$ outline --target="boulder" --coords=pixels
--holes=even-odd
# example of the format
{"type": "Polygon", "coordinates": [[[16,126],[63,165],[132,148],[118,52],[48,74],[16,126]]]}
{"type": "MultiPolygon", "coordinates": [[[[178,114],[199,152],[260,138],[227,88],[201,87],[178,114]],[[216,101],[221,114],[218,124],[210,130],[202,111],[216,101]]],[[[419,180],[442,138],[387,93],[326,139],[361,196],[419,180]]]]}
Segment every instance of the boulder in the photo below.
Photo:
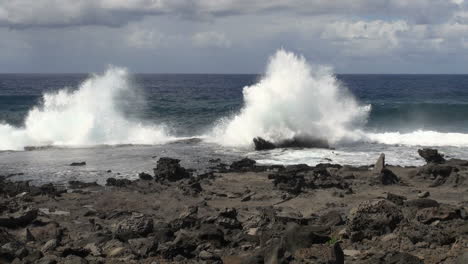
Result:
{"type": "Polygon", "coordinates": [[[289,139],[285,139],[275,143],[266,140],[261,137],[257,137],[253,139],[254,147],[255,145],[255,150],[261,151],[262,150],[268,150],[278,148],[331,148],[326,140],[312,137],[303,135],[298,135],[289,139]]]}
{"type": "Polygon", "coordinates": [[[69,165],[71,166],[85,166],[86,164],[86,162],[74,162],[69,165]]]}
{"type": "Polygon", "coordinates": [[[242,171],[253,170],[255,166],[256,162],[257,161],[248,158],[244,158],[244,159],[237,161],[233,162],[230,166],[231,170],[238,171],[242,171]]]}
{"type": "Polygon", "coordinates": [[[254,147],[255,145],[255,150],[260,151],[264,150],[268,150],[275,149],[276,147],[276,145],[260,137],[257,137],[253,139],[254,147]]]}
{"type": "Polygon", "coordinates": [[[401,235],[407,237],[414,244],[421,242],[424,242],[441,246],[446,245],[452,244],[456,240],[455,238],[456,234],[454,234],[448,231],[431,225],[427,225],[415,222],[409,222],[411,223],[402,226],[400,231],[399,231],[401,235]]]}
{"type": "Polygon", "coordinates": [[[441,205],[436,201],[432,199],[424,198],[421,198],[417,199],[409,200],[403,203],[405,205],[409,207],[423,208],[438,207],[441,205]]]}
{"type": "Polygon", "coordinates": [[[139,178],[140,179],[146,181],[154,180],[153,179],[153,178],[150,174],[143,172],[138,174],[139,178]]]}
{"type": "Polygon", "coordinates": [[[437,220],[442,221],[452,220],[453,219],[460,218],[460,216],[456,210],[445,206],[443,207],[433,207],[420,209],[416,214],[416,219],[421,222],[425,224],[429,224],[437,220]]]}
{"type": "Polygon", "coordinates": [[[445,161],[442,154],[438,153],[438,150],[434,149],[424,148],[425,149],[420,149],[418,150],[418,154],[428,163],[444,163],[445,161]]]}
{"type": "Polygon", "coordinates": [[[164,157],[159,159],[157,163],[157,167],[154,170],[155,179],[158,181],[161,180],[166,180],[172,182],[181,180],[185,178],[189,178],[190,177],[190,173],[184,168],[180,166],[179,161],[181,160],[164,157]]]}
{"type": "Polygon", "coordinates": [[[116,224],[114,230],[114,235],[118,238],[122,240],[127,240],[131,238],[136,238],[148,235],[150,233],[153,231],[153,219],[150,217],[142,214],[138,214],[134,213],[132,216],[128,217],[121,221],[116,224]]]}
{"type": "Polygon", "coordinates": [[[382,172],[385,167],[385,155],[383,152],[379,157],[373,168],[373,174],[378,174],[382,173],[382,172]]]}
{"type": "Polygon", "coordinates": [[[386,200],[369,200],[371,201],[366,201],[360,204],[351,210],[348,223],[348,232],[350,232],[352,242],[353,241],[359,241],[365,238],[371,238],[375,236],[378,236],[393,232],[393,231],[403,219],[402,211],[394,204],[386,200]]]}
{"type": "Polygon", "coordinates": [[[137,256],[146,257],[157,250],[158,242],[151,238],[135,238],[137,239],[132,239],[128,240],[128,242],[133,253],[137,255],[137,256]]]}
{"type": "Polygon", "coordinates": [[[129,179],[124,179],[108,178],[106,181],[106,186],[124,187],[125,187],[132,184],[132,181],[128,180],[129,179]]]}
{"type": "Polygon", "coordinates": [[[379,174],[375,175],[373,179],[373,183],[378,184],[386,185],[390,185],[399,183],[400,180],[399,179],[392,171],[386,168],[384,168],[379,174]]]}
{"type": "Polygon", "coordinates": [[[69,181],[68,183],[70,188],[75,189],[80,189],[92,187],[95,187],[100,186],[96,183],[98,182],[91,182],[73,181],[69,181]]]}
{"type": "Polygon", "coordinates": [[[26,209],[28,210],[21,211],[5,216],[0,217],[0,227],[14,228],[27,226],[28,225],[37,218],[38,214],[38,210],[36,209],[26,209]]]}

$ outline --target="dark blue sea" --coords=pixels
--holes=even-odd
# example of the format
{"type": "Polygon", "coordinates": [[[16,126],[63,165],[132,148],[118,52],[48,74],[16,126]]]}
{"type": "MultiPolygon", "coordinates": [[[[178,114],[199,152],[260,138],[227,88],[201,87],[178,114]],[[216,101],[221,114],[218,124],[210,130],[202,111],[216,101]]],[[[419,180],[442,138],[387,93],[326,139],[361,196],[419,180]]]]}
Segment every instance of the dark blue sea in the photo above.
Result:
{"type": "MultiPolygon", "coordinates": [[[[394,131],[407,132],[419,129],[446,132],[468,132],[468,75],[360,75],[337,75],[337,79],[343,83],[360,102],[373,105],[366,127],[376,131],[394,131]]],[[[126,114],[152,122],[163,122],[171,125],[176,135],[190,136],[202,133],[221,118],[238,112],[243,104],[242,90],[246,86],[254,84],[261,79],[261,75],[247,74],[243,75],[203,74],[136,74],[131,77],[133,83],[145,97],[145,104],[138,103],[135,108],[127,107],[126,114]]],[[[66,87],[77,89],[81,83],[88,78],[89,74],[0,74],[0,120],[11,125],[22,126],[30,109],[41,104],[44,93],[57,91],[66,87]]]]}
{"type": "Polygon", "coordinates": [[[102,181],[109,176],[108,169],[114,177],[134,178],[141,171],[150,172],[159,156],[180,157],[184,166],[202,170],[212,165],[209,160],[218,158],[227,163],[246,156],[267,164],[289,164],[306,163],[312,165],[323,162],[358,165],[373,163],[381,152],[386,154],[388,164],[417,165],[424,163],[416,152],[421,147],[436,147],[448,157],[468,158],[468,75],[335,75],[327,70],[315,70],[302,59],[286,54],[277,54],[270,62],[265,73],[256,75],[206,74],[133,74],[122,68],[113,67],[101,74],[0,74],[0,175],[19,174],[18,179],[28,179],[38,182],[61,182],[73,179],[102,181]],[[333,149],[278,149],[259,152],[253,150],[252,137],[260,136],[274,142],[297,136],[304,135],[327,140],[333,149]],[[77,161],[86,161],[88,166],[76,168],[67,165],[77,161]]]}

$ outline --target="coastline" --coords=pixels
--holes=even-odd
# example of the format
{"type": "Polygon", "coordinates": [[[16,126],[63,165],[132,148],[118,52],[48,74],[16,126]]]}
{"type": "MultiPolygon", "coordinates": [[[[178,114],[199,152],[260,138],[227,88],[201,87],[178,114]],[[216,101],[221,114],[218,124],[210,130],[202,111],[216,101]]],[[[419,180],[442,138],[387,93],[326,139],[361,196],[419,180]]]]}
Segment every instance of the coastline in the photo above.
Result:
{"type": "Polygon", "coordinates": [[[12,182],[1,176],[0,263],[251,263],[466,263],[468,255],[468,161],[455,159],[446,160],[436,152],[428,150],[419,154],[427,161],[427,165],[408,167],[386,165],[384,155],[379,158],[374,166],[343,166],[335,164],[272,166],[255,165],[255,161],[246,159],[227,165],[216,159],[210,171],[196,176],[179,165],[179,160],[160,158],[152,175],[142,173],[139,180],[108,179],[106,186],[74,181],[65,190],[51,184],[36,187],[24,182],[12,182]]]}

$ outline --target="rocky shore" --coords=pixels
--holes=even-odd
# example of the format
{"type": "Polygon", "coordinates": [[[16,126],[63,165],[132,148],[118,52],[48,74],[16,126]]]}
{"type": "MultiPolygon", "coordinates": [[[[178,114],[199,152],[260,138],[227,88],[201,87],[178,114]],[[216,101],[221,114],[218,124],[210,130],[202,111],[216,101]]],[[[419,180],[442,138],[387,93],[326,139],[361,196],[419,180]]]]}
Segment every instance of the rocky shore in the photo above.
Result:
{"type": "Polygon", "coordinates": [[[333,164],[278,166],[261,166],[247,158],[228,165],[214,159],[211,172],[201,174],[181,167],[176,159],[160,158],[153,172],[142,172],[137,180],[109,178],[106,185],[73,181],[65,188],[52,185],[33,186],[26,182],[13,182],[6,176],[0,176],[0,263],[227,263],[231,264],[276,263],[398,263],[402,264],[423,263],[468,263],[468,161],[455,159],[447,160],[435,150],[423,149],[418,152],[428,163],[420,167],[387,166],[383,153],[373,165],[356,167],[333,164]]]}

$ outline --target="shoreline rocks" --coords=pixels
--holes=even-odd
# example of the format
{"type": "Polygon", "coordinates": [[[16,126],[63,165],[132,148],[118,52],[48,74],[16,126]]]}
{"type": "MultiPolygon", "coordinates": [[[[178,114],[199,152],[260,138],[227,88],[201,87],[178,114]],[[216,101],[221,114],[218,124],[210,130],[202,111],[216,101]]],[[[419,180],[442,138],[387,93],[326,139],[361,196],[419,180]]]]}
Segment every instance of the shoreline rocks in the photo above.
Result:
{"type": "Polygon", "coordinates": [[[160,158],[152,175],[141,172],[136,180],[108,178],[105,187],[94,183],[70,181],[65,192],[54,185],[32,186],[27,182],[14,182],[0,176],[0,263],[254,263],[445,263],[456,263],[463,260],[468,243],[468,201],[465,197],[468,184],[460,180],[455,188],[446,185],[455,173],[461,178],[468,170],[468,162],[456,160],[428,164],[417,168],[398,167],[385,164],[385,156],[381,155],[374,166],[351,167],[333,164],[274,166],[261,166],[249,158],[234,162],[222,170],[215,170],[200,174],[182,167],[178,159],[160,158]],[[430,187],[437,176],[447,180],[441,185],[430,187]],[[399,181],[385,181],[394,177],[399,181]]]}

